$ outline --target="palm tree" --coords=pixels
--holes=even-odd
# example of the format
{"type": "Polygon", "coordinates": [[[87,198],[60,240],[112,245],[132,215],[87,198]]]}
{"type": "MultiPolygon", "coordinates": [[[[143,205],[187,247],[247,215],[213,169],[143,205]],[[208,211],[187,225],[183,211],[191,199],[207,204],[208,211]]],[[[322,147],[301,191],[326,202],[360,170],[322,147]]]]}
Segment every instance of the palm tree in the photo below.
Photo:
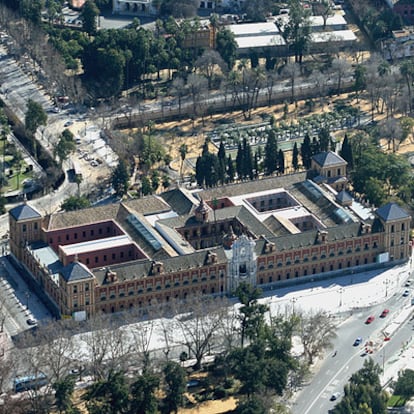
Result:
{"type": "Polygon", "coordinates": [[[412,103],[412,85],[414,77],[414,60],[410,59],[411,60],[406,60],[401,63],[400,67],[400,71],[401,75],[405,78],[407,84],[409,99],[409,108],[411,111],[412,103]]]}

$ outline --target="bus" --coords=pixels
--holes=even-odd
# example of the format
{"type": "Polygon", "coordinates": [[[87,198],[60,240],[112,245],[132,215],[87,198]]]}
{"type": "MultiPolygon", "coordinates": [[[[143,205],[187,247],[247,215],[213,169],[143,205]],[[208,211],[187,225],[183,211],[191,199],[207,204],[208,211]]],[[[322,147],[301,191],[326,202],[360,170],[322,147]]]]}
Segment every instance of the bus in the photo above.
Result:
{"type": "Polygon", "coordinates": [[[15,392],[22,392],[24,391],[38,389],[43,386],[47,385],[48,381],[47,376],[43,373],[38,373],[40,374],[30,376],[18,377],[13,380],[13,387],[15,392]]]}

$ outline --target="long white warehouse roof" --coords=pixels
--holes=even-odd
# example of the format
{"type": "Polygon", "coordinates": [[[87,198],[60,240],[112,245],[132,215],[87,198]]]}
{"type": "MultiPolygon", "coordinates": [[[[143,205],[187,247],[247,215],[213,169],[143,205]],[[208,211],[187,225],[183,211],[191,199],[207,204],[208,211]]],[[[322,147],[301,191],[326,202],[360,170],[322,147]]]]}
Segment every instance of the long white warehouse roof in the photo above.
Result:
{"type": "Polygon", "coordinates": [[[273,22],[265,22],[263,23],[256,23],[234,24],[226,27],[237,37],[256,35],[255,36],[276,34],[280,32],[278,28],[273,22]]]}
{"type": "Polygon", "coordinates": [[[68,256],[85,253],[98,250],[102,250],[112,248],[129,245],[133,243],[132,242],[128,235],[120,235],[122,236],[117,236],[84,242],[73,244],[65,245],[60,247],[64,253],[68,256]]]}

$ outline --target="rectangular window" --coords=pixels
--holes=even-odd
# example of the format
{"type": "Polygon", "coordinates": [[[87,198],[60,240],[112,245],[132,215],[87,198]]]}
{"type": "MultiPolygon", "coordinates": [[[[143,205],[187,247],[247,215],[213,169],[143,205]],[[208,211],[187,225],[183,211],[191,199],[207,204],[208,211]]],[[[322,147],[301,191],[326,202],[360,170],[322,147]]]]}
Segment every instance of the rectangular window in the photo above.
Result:
{"type": "Polygon", "coordinates": [[[78,234],[76,233],[74,233],[74,239],[76,240],[78,238],[78,234]]]}
{"type": "Polygon", "coordinates": [[[107,256],[105,255],[104,254],[103,259],[106,263],[107,259],[107,256]]]}
{"type": "Polygon", "coordinates": [[[124,256],[124,252],[121,252],[120,254],[120,258],[123,258],[124,256]]]}
{"type": "Polygon", "coordinates": [[[99,257],[95,256],[95,263],[98,263],[98,258],[99,257]]]}
{"type": "Polygon", "coordinates": [[[87,266],[90,262],[88,257],[86,260],[86,261],[87,266]]]}
{"type": "Polygon", "coordinates": [[[91,236],[95,235],[94,234],[94,230],[91,230],[90,233],[91,236]]]}
{"type": "Polygon", "coordinates": [[[23,224],[22,229],[23,232],[26,232],[27,231],[27,227],[26,224],[23,224]]]}
{"type": "Polygon", "coordinates": [[[84,230],[82,233],[82,237],[85,238],[86,237],[86,233],[84,230]]]}
{"type": "Polygon", "coordinates": [[[106,229],[106,232],[109,233],[110,233],[110,229],[109,225],[106,229]]]}
{"type": "Polygon", "coordinates": [[[69,239],[69,235],[67,233],[66,235],[66,241],[70,240],[69,239]]]}
{"type": "Polygon", "coordinates": [[[115,260],[116,256],[116,255],[114,252],[112,255],[112,260],[115,260]]]}
{"type": "Polygon", "coordinates": [[[49,240],[49,244],[53,244],[53,238],[50,238],[49,240]]]}
{"type": "Polygon", "coordinates": [[[99,228],[98,233],[101,235],[103,233],[102,228],[99,228]]]}
{"type": "Polygon", "coordinates": [[[77,294],[77,285],[73,285],[73,294],[77,294]]]}
{"type": "Polygon", "coordinates": [[[85,291],[89,291],[89,283],[85,283],[84,288],[85,286],[85,291]]]}
{"type": "Polygon", "coordinates": [[[38,228],[38,224],[36,221],[34,224],[34,230],[37,230],[38,228]]]}

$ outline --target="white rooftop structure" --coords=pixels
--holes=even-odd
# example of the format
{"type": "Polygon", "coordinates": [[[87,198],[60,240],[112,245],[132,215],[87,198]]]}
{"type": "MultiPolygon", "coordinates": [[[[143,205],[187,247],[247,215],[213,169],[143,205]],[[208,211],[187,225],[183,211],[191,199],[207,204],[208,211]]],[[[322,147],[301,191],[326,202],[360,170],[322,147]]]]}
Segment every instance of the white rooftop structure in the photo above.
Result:
{"type": "MultiPolygon", "coordinates": [[[[326,23],[327,27],[331,26],[342,25],[346,26],[347,22],[343,16],[339,14],[335,14],[331,16],[328,16],[326,23]]],[[[316,27],[323,26],[323,17],[321,16],[311,16],[310,15],[309,20],[311,27],[316,27]]]]}
{"type": "Polygon", "coordinates": [[[90,252],[98,250],[102,250],[107,249],[118,247],[125,246],[132,244],[134,242],[126,235],[117,236],[84,242],[80,243],[65,245],[66,246],[60,246],[60,249],[68,256],[90,252]]]}
{"type": "Polygon", "coordinates": [[[266,22],[262,23],[256,23],[236,24],[230,25],[226,27],[237,37],[242,36],[248,36],[255,35],[255,36],[276,34],[280,32],[278,28],[273,22],[266,22]]]}
{"type": "MultiPolygon", "coordinates": [[[[347,27],[347,22],[344,17],[340,14],[335,14],[331,16],[328,16],[325,27],[328,29],[332,27],[347,27]]],[[[324,26],[323,16],[309,16],[308,20],[309,24],[312,29],[321,28],[324,26]]],[[[281,29],[283,30],[283,27],[288,24],[289,20],[289,15],[278,15],[275,20],[281,29]]]]}
{"type": "Polygon", "coordinates": [[[282,46],[286,44],[284,38],[279,34],[275,35],[263,36],[239,37],[236,37],[235,39],[239,49],[244,49],[261,47],[282,46]]]}
{"type": "Polygon", "coordinates": [[[338,30],[340,31],[319,32],[311,33],[310,37],[312,43],[316,43],[337,42],[352,42],[357,40],[357,38],[352,30],[338,30]]]}

